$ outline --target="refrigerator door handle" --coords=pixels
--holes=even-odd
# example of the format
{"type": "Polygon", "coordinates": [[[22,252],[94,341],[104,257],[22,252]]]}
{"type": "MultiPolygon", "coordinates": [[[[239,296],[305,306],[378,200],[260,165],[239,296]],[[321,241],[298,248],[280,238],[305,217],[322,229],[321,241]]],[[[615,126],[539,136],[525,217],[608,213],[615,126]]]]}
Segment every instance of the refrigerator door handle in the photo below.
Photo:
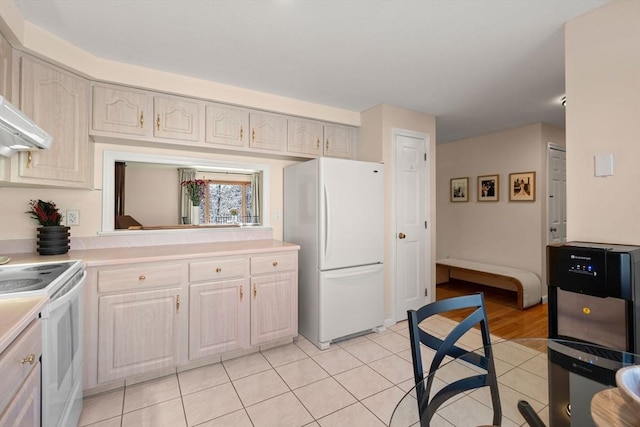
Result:
{"type": "Polygon", "coordinates": [[[380,264],[375,264],[375,266],[369,269],[356,271],[357,272],[347,272],[349,273],[341,272],[336,272],[334,273],[330,272],[326,272],[324,276],[328,279],[345,278],[353,277],[362,276],[373,273],[376,273],[382,269],[384,265],[380,264]]]}
{"type": "Polygon", "coordinates": [[[324,197],[324,202],[325,200],[324,206],[325,210],[324,214],[325,224],[324,247],[325,251],[324,256],[325,260],[329,251],[329,223],[330,225],[329,218],[330,207],[329,204],[329,197],[328,197],[326,185],[323,187],[324,197]]]}

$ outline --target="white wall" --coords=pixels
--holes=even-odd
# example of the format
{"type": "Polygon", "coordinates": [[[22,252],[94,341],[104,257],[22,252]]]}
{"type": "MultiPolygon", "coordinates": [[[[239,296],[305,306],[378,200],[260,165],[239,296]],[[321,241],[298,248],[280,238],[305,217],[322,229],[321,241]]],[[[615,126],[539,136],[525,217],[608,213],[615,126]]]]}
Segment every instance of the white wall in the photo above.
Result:
{"type": "Polygon", "coordinates": [[[640,1],[615,1],[567,23],[565,29],[565,48],[567,111],[567,192],[568,240],[640,245],[640,1]],[[594,154],[612,153],[615,157],[614,176],[594,177],[594,154]]]}
{"type": "Polygon", "coordinates": [[[125,172],[125,214],[130,215],[140,223],[146,226],[180,224],[180,199],[179,174],[177,168],[126,167],[125,172]]]}
{"type": "Polygon", "coordinates": [[[245,156],[198,152],[186,152],[163,148],[136,147],[129,145],[103,144],[96,142],[94,164],[94,190],[55,189],[18,187],[0,187],[0,242],[6,240],[35,239],[37,223],[25,214],[30,199],[38,198],[54,201],[62,212],[73,209],[80,211],[80,225],[71,228],[71,237],[95,237],[101,229],[102,207],[102,159],[104,151],[135,152],[168,156],[191,157],[195,159],[213,159],[223,161],[262,164],[269,164],[271,177],[269,189],[270,193],[270,224],[273,230],[273,238],[281,240],[283,235],[282,216],[276,221],[275,216],[276,211],[282,212],[283,200],[282,192],[283,168],[296,161],[245,156]]]}
{"type": "Polygon", "coordinates": [[[543,295],[547,293],[544,284],[544,248],[546,244],[546,143],[550,141],[564,146],[563,130],[540,124],[536,124],[518,128],[462,140],[437,146],[437,194],[436,201],[438,221],[437,232],[437,258],[453,257],[525,269],[539,276],[543,284],[543,295]],[[536,171],[536,196],[533,202],[509,202],[509,173],[536,171]],[[499,174],[499,202],[477,202],[477,176],[499,174]],[[450,202],[450,178],[469,177],[469,202],[450,202]]]}

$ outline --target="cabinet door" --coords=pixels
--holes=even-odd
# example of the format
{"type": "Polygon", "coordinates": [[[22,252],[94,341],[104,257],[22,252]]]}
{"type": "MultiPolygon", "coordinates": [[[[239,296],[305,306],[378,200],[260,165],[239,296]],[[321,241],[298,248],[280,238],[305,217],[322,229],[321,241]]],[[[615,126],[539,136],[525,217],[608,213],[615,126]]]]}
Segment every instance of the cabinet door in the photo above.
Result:
{"type": "Polygon", "coordinates": [[[337,125],[324,125],[324,156],[333,157],[352,158],[353,154],[353,148],[355,144],[356,133],[355,128],[337,125]]]}
{"type": "Polygon", "coordinates": [[[88,107],[88,85],[87,81],[41,61],[26,56],[21,58],[21,110],[54,138],[50,149],[30,152],[20,152],[19,177],[42,179],[42,185],[64,185],[72,187],[88,186],[88,172],[91,167],[88,162],[89,148],[87,111],[88,107]]]}
{"type": "Polygon", "coordinates": [[[200,135],[200,113],[201,103],[184,99],[177,99],[168,97],[154,96],[154,110],[155,114],[154,123],[154,136],[158,137],[190,141],[199,141],[200,135]]]}
{"type": "Polygon", "coordinates": [[[287,151],[293,153],[307,154],[316,156],[320,156],[322,153],[323,129],[322,123],[307,120],[289,119],[288,122],[287,145],[287,151]]]}
{"type": "Polygon", "coordinates": [[[182,292],[180,288],[104,296],[99,298],[98,355],[98,382],[110,381],[160,368],[177,365],[179,360],[179,342],[182,292]]]}
{"type": "Polygon", "coordinates": [[[247,147],[249,138],[249,115],[248,111],[217,104],[207,104],[205,114],[206,120],[205,142],[215,144],[237,147],[247,147]]]}
{"type": "Polygon", "coordinates": [[[246,279],[240,279],[195,285],[190,285],[189,334],[189,359],[191,360],[210,355],[218,354],[247,347],[249,343],[248,325],[248,308],[249,294],[246,279]]]}
{"type": "Polygon", "coordinates": [[[251,282],[252,286],[251,305],[251,345],[256,345],[283,338],[296,336],[297,332],[297,293],[296,280],[293,272],[278,274],[252,277],[251,282]]]}
{"type": "Polygon", "coordinates": [[[11,427],[15,426],[26,427],[40,427],[41,423],[41,366],[39,361],[32,370],[19,390],[0,418],[0,427],[11,427]]]}
{"type": "Polygon", "coordinates": [[[144,92],[107,86],[95,85],[93,89],[92,120],[92,130],[122,134],[145,136],[150,135],[151,124],[153,120],[148,104],[149,95],[144,92]]]}
{"type": "Polygon", "coordinates": [[[0,95],[11,102],[12,98],[12,50],[11,46],[5,38],[0,33],[0,95]]]}
{"type": "Polygon", "coordinates": [[[251,132],[249,145],[251,148],[275,151],[283,151],[286,143],[287,133],[287,118],[280,116],[251,112],[250,119],[251,132]]]}

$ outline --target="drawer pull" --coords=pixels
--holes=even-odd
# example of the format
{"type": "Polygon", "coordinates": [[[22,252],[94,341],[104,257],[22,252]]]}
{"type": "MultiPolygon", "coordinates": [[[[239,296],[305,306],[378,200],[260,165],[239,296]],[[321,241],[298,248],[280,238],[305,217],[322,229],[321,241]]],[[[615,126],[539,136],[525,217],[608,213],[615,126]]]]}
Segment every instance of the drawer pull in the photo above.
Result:
{"type": "Polygon", "coordinates": [[[244,295],[243,291],[243,287],[241,285],[240,288],[240,301],[244,300],[243,299],[243,295],[244,295]]]}
{"type": "Polygon", "coordinates": [[[176,312],[179,313],[180,311],[180,305],[181,303],[180,298],[180,294],[176,295],[176,312]]]}
{"type": "Polygon", "coordinates": [[[140,121],[139,119],[140,127],[143,128],[144,126],[144,113],[142,110],[140,113],[140,121]]]}
{"type": "Polygon", "coordinates": [[[221,269],[223,268],[217,267],[215,271],[217,272],[215,273],[219,273],[223,270],[221,269]]]}
{"type": "Polygon", "coordinates": [[[254,299],[256,298],[257,294],[257,286],[254,282],[253,289],[254,299]]]}
{"type": "Polygon", "coordinates": [[[140,275],[139,277],[139,281],[143,281],[147,278],[143,275],[140,275]]]}
{"type": "Polygon", "coordinates": [[[277,267],[278,265],[278,263],[279,262],[275,261],[272,263],[273,267],[277,267]]]}
{"type": "Polygon", "coordinates": [[[23,358],[20,363],[23,365],[27,363],[28,363],[31,365],[33,365],[35,361],[35,354],[31,353],[28,357],[23,358]]]}

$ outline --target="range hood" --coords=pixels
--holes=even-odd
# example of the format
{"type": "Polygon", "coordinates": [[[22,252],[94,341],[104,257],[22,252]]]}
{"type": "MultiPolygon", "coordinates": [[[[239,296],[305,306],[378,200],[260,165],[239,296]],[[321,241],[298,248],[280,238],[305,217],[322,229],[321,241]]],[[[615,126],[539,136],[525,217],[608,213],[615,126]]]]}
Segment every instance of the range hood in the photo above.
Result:
{"type": "Polygon", "coordinates": [[[24,151],[38,149],[48,149],[51,145],[53,138],[40,128],[22,112],[10,103],[2,96],[0,96],[0,155],[8,157],[18,151],[24,151]]]}

